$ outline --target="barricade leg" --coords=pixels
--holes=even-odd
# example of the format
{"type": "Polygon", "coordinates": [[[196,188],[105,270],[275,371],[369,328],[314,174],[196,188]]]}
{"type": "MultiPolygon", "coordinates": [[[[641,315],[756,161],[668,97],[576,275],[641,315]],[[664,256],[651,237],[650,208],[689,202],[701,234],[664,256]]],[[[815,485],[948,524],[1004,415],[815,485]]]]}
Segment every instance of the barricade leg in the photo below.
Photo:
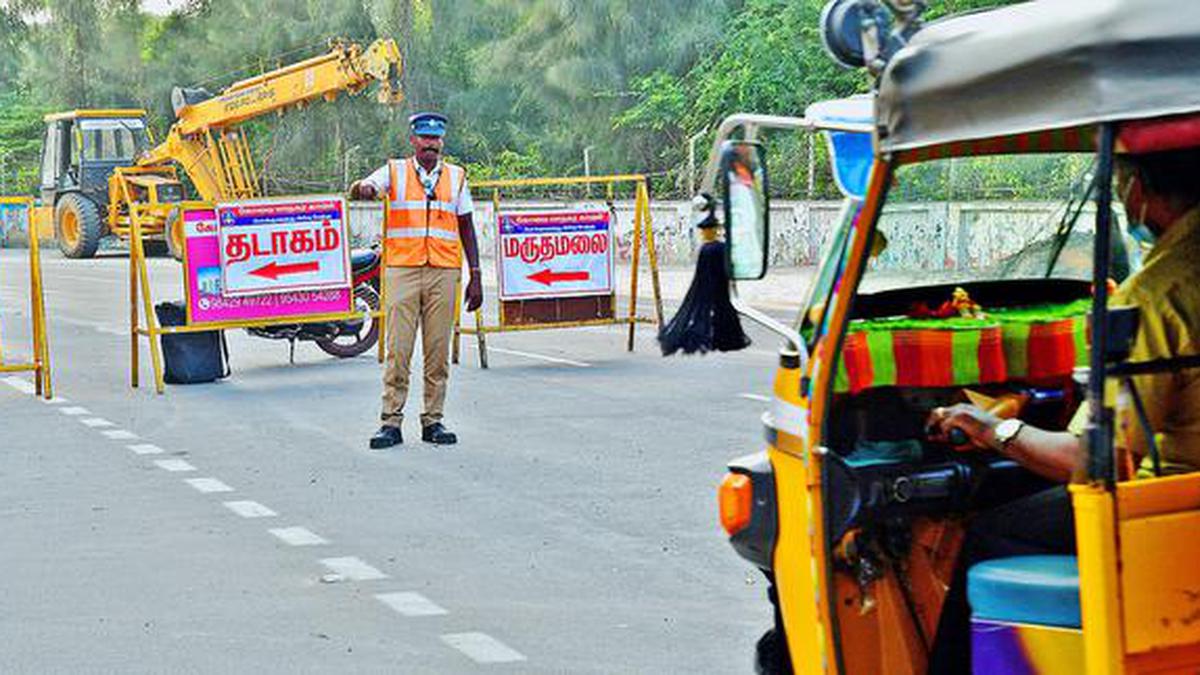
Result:
{"type": "Polygon", "coordinates": [[[643,222],[642,215],[644,206],[640,198],[640,191],[638,196],[635,200],[633,240],[631,267],[630,296],[628,321],[629,319],[627,351],[634,352],[637,317],[638,285],[643,222]]]}
{"type": "Polygon", "coordinates": [[[386,280],[386,272],[388,268],[387,251],[387,223],[390,211],[390,201],[385,198],[382,202],[383,216],[381,221],[380,240],[379,283],[379,306],[377,319],[379,323],[377,360],[381,364],[385,363],[388,336],[387,329],[388,296],[386,280]]]}
{"type": "Polygon", "coordinates": [[[646,239],[648,259],[650,269],[657,324],[661,327],[664,323],[661,288],[653,226],[650,208],[649,179],[639,184],[638,193],[644,205],[643,211],[644,225],[643,229],[646,239]]]}
{"type": "Polygon", "coordinates": [[[138,293],[138,263],[134,249],[131,242],[129,257],[129,280],[130,324],[131,369],[130,374],[132,388],[139,388],[140,355],[139,351],[139,315],[138,304],[139,300],[138,293]]]}
{"type": "Polygon", "coordinates": [[[475,310],[476,332],[478,343],[480,366],[483,370],[488,368],[488,362],[486,340],[486,335],[482,313],[482,308],[475,310]]]}
{"type": "Polygon", "coordinates": [[[141,288],[141,296],[146,324],[146,331],[150,344],[151,361],[154,373],[156,393],[163,394],[165,390],[162,361],[160,350],[158,326],[154,311],[149,280],[146,265],[140,218],[137,207],[131,204],[131,219],[132,223],[131,242],[131,254],[136,255],[138,263],[138,272],[141,288]]]}
{"type": "Polygon", "coordinates": [[[36,229],[31,218],[28,230],[31,272],[31,307],[33,316],[35,360],[37,365],[35,389],[37,394],[48,400],[53,397],[45,308],[43,278],[40,261],[40,243],[36,229]]]}
{"type": "Polygon", "coordinates": [[[0,197],[0,204],[23,206],[25,215],[29,244],[29,302],[31,338],[32,346],[29,362],[4,364],[3,348],[0,348],[0,373],[13,373],[32,372],[35,395],[48,399],[52,397],[52,389],[49,368],[49,355],[45,315],[44,296],[40,263],[40,251],[35,224],[32,217],[33,199],[21,197],[0,197]]]}

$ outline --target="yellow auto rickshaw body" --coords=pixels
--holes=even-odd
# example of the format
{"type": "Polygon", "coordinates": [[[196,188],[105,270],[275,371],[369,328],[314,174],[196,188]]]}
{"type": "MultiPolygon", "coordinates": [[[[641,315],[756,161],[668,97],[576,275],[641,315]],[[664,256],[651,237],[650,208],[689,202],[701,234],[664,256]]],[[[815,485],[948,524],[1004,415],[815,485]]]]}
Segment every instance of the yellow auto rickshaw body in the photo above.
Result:
{"type": "MultiPolygon", "coordinates": [[[[874,96],[873,157],[864,192],[849,199],[841,233],[818,274],[832,277],[825,301],[806,304],[781,354],[771,404],[763,419],[767,443],[766,462],[735,461],[721,491],[722,517],[736,549],[769,575],[786,666],[799,673],[880,674],[924,673],[965,526],[960,514],[919,514],[905,519],[909,543],[885,568],[865,571],[848,563],[861,558],[855,529],[844,530],[844,460],[830,447],[840,367],[844,374],[849,330],[872,253],[878,251],[879,223],[899,170],[936,159],[1067,152],[1096,154],[1096,251],[1107,251],[1112,227],[1112,154],[1200,147],[1200,18],[1187,1],[1167,0],[1127,3],[1106,0],[1087,4],[1036,2],[940,21],[916,33],[880,73],[874,96]]],[[[1093,375],[1086,389],[1093,422],[1083,440],[1088,460],[1070,487],[1076,534],[1079,616],[1077,626],[1001,620],[1009,652],[991,654],[993,670],[976,654],[975,672],[1120,674],[1200,671],[1200,474],[1132,480],[1120,473],[1112,444],[1111,402],[1102,395],[1104,379],[1132,371],[1108,357],[1108,332],[1089,329],[1091,352],[1078,354],[1093,375]]],[[[1105,284],[1109,255],[1097,253],[1090,325],[1108,325],[1105,284]]],[[[818,123],[775,124],[776,119],[743,115],[726,121],[752,138],[757,127],[822,127],[818,123]]],[[[731,250],[737,247],[737,222],[725,223],[731,250]]]]}

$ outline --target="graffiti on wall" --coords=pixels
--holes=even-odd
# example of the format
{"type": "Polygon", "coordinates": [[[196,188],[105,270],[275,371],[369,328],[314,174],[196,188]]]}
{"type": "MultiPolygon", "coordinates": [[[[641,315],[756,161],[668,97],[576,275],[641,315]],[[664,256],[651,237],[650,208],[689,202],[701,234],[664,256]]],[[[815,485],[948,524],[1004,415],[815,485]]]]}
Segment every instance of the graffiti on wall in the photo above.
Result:
{"type": "MultiPolygon", "coordinates": [[[[878,269],[905,271],[951,269],[980,266],[996,262],[1053,233],[1059,202],[930,202],[888,205],[882,227],[890,241],[886,250],[871,264],[878,269]]],[[[818,264],[837,222],[842,203],[834,201],[776,201],[771,204],[771,265],[779,267],[809,267],[818,264]]],[[[652,204],[651,217],[659,263],[667,267],[692,265],[700,242],[692,225],[689,201],[662,201],[652,204]]],[[[612,213],[617,261],[628,263],[632,257],[634,204],[632,200],[612,202],[582,201],[568,204],[542,201],[505,202],[505,211],[560,209],[606,209],[612,213]]],[[[352,203],[350,211],[350,224],[355,247],[367,246],[378,240],[383,213],[375,203],[352,203]]],[[[495,223],[491,203],[476,203],[475,224],[483,257],[492,258],[495,248],[495,223]]],[[[1086,230],[1091,219],[1085,214],[1080,220],[1080,230],[1086,230]]]]}

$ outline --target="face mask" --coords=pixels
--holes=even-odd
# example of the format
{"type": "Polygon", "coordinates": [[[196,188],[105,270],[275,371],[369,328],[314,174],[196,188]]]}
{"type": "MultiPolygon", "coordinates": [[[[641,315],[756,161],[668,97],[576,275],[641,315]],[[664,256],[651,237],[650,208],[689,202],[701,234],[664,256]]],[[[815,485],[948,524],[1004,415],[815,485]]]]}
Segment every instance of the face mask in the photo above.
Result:
{"type": "MultiPolygon", "coordinates": [[[[1143,203],[1139,217],[1128,222],[1127,227],[1130,236],[1141,245],[1148,247],[1153,246],[1157,237],[1153,231],[1145,224],[1145,217],[1148,205],[1143,203]]],[[[1131,177],[1120,191],[1120,197],[1123,202],[1127,202],[1133,186],[1133,178],[1131,177]]]]}
{"type": "Polygon", "coordinates": [[[1153,246],[1156,240],[1156,236],[1143,222],[1130,222],[1128,225],[1128,232],[1133,239],[1144,246],[1153,246]]]}

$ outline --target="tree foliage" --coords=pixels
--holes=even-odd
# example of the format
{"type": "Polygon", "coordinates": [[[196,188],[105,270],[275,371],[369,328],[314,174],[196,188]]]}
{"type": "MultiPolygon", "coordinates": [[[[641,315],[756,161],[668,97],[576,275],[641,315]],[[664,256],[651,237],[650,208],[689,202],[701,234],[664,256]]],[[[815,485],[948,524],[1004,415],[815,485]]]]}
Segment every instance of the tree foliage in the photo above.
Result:
{"type": "MultiPolygon", "coordinates": [[[[580,174],[586,148],[595,173],[635,171],[669,175],[657,192],[681,190],[689,138],[738,111],[799,115],[813,101],[867,90],[870,82],[860,73],[841,70],[822,53],[817,22],[823,0],[447,0],[188,0],[167,16],[148,15],[137,0],[0,0],[0,158],[20,167],[24,189],[33,189],[43,113],[78,107],[143,107],[159,136],[174,118],[168,101],[172,86],[203,86],[215,92],[237,80],[323,51],[334,36],[367,42],[383,35],[398,40],[405,58],[405,104],[399,111],[382,108],[363,95],[314,106],[302,112],[255,120],[246,125],[271,190],[295,191],[337,188],[405,149],[406,116],[415,110],[440,109],[453,119],[447,150],[482,176],[580,174]]],[[[819,193],[828,186],[808,174],[808,153],[819,159],[823,150],[796,137],[777,140],[782,189],[799,194],[812,179],[819,193]]],[[[935,0],[931,16],[1004,0],[935,0]]]]}

